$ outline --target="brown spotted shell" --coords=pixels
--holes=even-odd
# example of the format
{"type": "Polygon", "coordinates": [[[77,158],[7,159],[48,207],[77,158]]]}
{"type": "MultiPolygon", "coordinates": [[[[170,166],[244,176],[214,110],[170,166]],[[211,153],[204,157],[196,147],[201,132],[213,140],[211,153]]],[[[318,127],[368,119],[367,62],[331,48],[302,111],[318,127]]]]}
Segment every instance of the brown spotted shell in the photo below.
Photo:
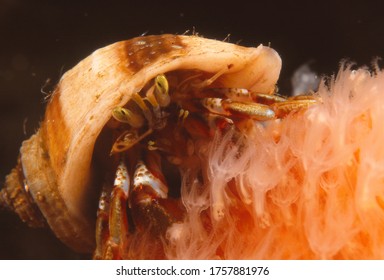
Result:
{"type": "Polygon", "coordinates": [[[47,106],[44,120],[36,134],[22,144],[20,151],[20,163],[6,179],[6,185],[0,194],[0,204],[6,205],[18,213],[20,217],[31,225],[37,226],[47,222],[58,238],[75,250],[81,252],[90,252],[94,249],[95,197],[93,191],[97,183],[94,178],[92,159],[95,143],[101,131],[111,117],[112,108],[122,106],[128,102],[132,94],[141,90],[147,82],[159,74],[177,70],[196,70],[214,74],[226,68],[229,70],[220,78],[224,87],[246,88],[258,92],[272,92],[278,78],[281,67],[280,56],[272,49],[261,45],[256,48],[248,48],[224,42],[194,36],[162,35],[140,37],[125,41],[119,42],[97,50],[63,75],[54,92],[47,106]]]}

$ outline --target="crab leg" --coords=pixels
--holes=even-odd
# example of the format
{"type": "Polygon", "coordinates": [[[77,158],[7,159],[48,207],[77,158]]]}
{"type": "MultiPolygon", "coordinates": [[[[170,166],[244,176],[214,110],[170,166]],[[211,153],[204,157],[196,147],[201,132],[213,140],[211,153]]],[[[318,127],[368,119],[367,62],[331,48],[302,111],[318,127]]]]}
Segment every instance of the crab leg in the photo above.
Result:
{"type": "Polygon", "coordinates": [[[275,94],[269,94],[257,93],[253,95],[253,100],[254,102],[263,104],[267,105],[271,105],[276,103],[283,102],[287,100],[285,97],[275,94]]]}
{"type": "Polygon", "coordinates": [[[250,102],[239,102],[228,100],[222,100],[221,104],[224,110],[229,112],[232,114],[230,115],[246,117],[254,119],[260,121],[270,120],[275,118],[275,114],[273,110],[269,106],[262,104],[250,102]]]}
{"type": "Polygon", "coordinates": [[[273,110],[275,111],[276,115],[278,118],[282,118],[292,112],[296,112],[307,108],[320,102],[320,100],[315,98],[316,97],[308,96],[302,96],[299,98],[295,98],[289,99],[285,101],[276,103],[272,105],[273,110]]]}
{"type": "Polygon", "coordinates": [[[126,131],[122,133],[114,143],[110,153],[111,155],[117,153],[123,152],[128,150],[138,143],[153,132],[152,128],[147,130],[147,131],[140,135],[138,135],[137,131],[134,130],[130,131],[126,131]]]}
{"type": "MultiPolygon", "coordinates": [[[[234,101],[230,99],[214,98],[202,98],[201,103],[209,112],[228,117],[234,116],[235,117],[248,118],[260,121],[272,120],[276,118],[283,118],[292,112],[296,112],[309,107],[322,101],[311,95],[307,95],[286,99],[278,95],[261,94],[257,94],[253,97],[256,102],[234,101]]],[[[239,95],[244,92],[242,91],[238,90],[239,95]]],[[[231,92],[229,88],[227,92],[231,92]]],[[[244,91],[245,95],[248,92],[244,91]]],[[[221,89],[222,92],[225,89],[221,89]]]]}
{"type": "Polygon", "coordinates": [[[133,186],[130,201],[130,207],[135,225],[139,230],[144,231],[149,230],[152,234],[156,236],[165,232],[170,225],[175,222],[181,220],[183,213],[182,207],[178,201],[170,198],[168,198],[168,187],[161,172],[160,157],[158,153],[152,151],[147,153],[146,162],[140,160],[136,167],[133,180],[133,186]]]}
{"type": "Polygon", "coordinates": [[[109,237],[109,229],[108,231],[109,223],[109,210],[110,200],[111,186],[108,184],[104,184],[102,190],[99,201],[98,212],[97,210],[96,231],[95,237],[96,241],[96,248],[94,252],[93,259],[102,259],[105,254],[107,242],[109,237]]]}
{"type": "Polygon", "coordinates": [[[232,100],[237,101],[243,101],[248,102],[252,101],[251,92],[248,90],[244,88],[212,88],[211,91],[219,95],[220,98],[225,97],[232,100]]]}

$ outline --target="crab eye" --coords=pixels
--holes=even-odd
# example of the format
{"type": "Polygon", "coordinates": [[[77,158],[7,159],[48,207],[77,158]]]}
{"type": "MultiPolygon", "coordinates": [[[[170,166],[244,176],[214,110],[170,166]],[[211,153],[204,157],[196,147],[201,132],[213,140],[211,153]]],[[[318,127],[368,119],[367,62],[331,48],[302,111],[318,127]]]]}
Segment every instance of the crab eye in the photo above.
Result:
{"type": "Polygon", "coordinates": [[[116,120],[120,122],[127,123],[133,127],[138,128],[142,126],[144,122],[144,118],[139,114],[132,112],[132,111],[122,107],[115,107],[112,112],[112,115],[116,120]]]}
{"type": "Polygon", "coordinates": [[[169,86],[167,78],[166,79],[165,75],[161,74],[161,75],[156,76],[155,81],[155,95],[157,100],[160,105],[160,106],[164,107],[168,105],[170,103],[169,90],[169,86]]]}

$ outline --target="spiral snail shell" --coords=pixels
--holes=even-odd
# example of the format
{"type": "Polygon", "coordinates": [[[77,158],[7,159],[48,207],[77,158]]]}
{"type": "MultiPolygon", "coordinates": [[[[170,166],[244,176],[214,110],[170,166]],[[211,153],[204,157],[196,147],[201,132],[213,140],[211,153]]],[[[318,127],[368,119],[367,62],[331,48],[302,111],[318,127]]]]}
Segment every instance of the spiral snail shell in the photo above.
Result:
{"type": "MultiPolygon", "coordinates": [[[[112,109],[126,105],[134,93],[140,92],[146,84],[160,74],[181,71],[191,71],[201,73],[208,77],[220,73],[216,83],[225,88],[243,88],[254,92],[267,93],[273,92],[281,67],[281,60],[277,53],[269,47],[248,48],[220,41],[203,38],[196,36],[160,35],[140,37],[116,43],[97,50],[63,75],[52,95],[47,106],[44,119],[35,135],[21,144],[19,165],[7,176],[5,185],[0,194],[0,203],[17,212],[21,219],[32,226],[40,226],[47,223],[57,237],[70,247],[79,252],[91,252],[95,246],[95,227],[97,200],[101,186],[99,171],[101,165],[96,158],[106,150],[100,139],[103,129],[111,119],[112,109]],[[96,149],[101,149],[100,154],[96,149]]],[[[108,152],[103,156],[108,159],[108,152]]]]}

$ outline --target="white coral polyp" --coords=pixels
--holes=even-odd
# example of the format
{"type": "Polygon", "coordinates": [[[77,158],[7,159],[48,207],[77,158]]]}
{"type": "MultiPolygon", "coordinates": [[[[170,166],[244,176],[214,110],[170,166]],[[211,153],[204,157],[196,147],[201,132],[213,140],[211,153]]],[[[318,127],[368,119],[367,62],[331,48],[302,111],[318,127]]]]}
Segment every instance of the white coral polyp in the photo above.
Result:
{"type": "Polygon", "coordinates": [[[204,181],[183,179],[182,199],[187,209],[187,216],[182,224],[176,224],[168,230],[165,250],[168,258],[183,259],[220,258],[233,259],[384,259],[384,72],[378,71],[371,73],[364,69],[353,71],[344,66],[327,87],[323,82],[318,92],[323,102],[303,112],[292,114],[283,120],[255,124],[244,137],[234,141],[233,132],[217,136],[208,146],[206,164],[203,168],[204,181]]]}

